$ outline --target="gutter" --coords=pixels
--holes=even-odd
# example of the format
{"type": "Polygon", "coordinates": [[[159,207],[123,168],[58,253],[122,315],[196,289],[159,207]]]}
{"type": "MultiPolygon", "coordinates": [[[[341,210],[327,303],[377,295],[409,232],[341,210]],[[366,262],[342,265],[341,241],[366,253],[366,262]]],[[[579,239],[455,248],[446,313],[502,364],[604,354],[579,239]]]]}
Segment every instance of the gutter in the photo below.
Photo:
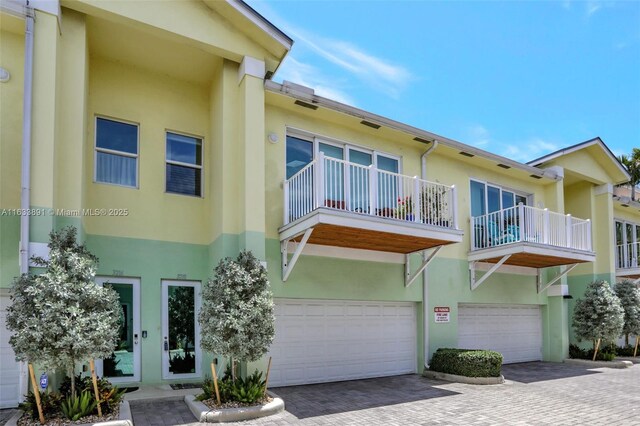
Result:
{"type": "MultiPolygon", "coordinates": [[[[425,268],[423,272],[423,336],[424,358],[424,368],[428,370],[428,356],[430,352],[429,337],[429,317],[428,294],[428,268],[425,268]]],[[[427,156],[433,152],[438,145],[438,140],[434,139],[431,146],[421,155],[421,177],[423,180],[427,180],[427,165],[426,160],[427,156]]],[[[428,255],[423,250],[423,261],[427,261],[428,255]]]]}
{"type": "MultiPolygon", "coordinates": [[[[30,170],[31,148],[32,104],[33,72],[33,54],[35,14],[34,9],[26,5],[25,10],[25,52],[24,75],[23,110],[23,130],[21,164],[21,202],[20,207],[23,212],[27,212],[30,207],[30,170]]],[[[29,266],[30,216],[22,213],[20,221],[20,239],[19,258],[20,274],[28,274],[29,266]]]]}
{"type": "Polygon", "coordinates": [[[287,82],[280,84],[270,80],[266,80],[264,86],[267,91],[287,96],[316,106],[320,106],[393,129],[427,141],[437,140],[442,144],[457,150],[469,153],[525,171],[530,174],[558,181],[563,179],[554,172],[525,164],[477,148],[394,120],[357,108],[323,97],[314,94],[313,89],[308,88],[287,82]]]}

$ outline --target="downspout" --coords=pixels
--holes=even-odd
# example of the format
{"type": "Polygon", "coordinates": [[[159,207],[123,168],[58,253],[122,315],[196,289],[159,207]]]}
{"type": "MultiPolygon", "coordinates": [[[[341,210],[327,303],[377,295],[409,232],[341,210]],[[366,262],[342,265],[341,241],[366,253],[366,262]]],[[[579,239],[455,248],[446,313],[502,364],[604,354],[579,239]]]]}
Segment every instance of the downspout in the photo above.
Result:
{"type": "MultiPolygon", "coordinates": [[[[429,320],[430,316],[428,304],[428,267],[423,272],[423,335],[424,357],[424,366],[426,370],[428,367],[429,343],[429,320]]],[[[422,154],[421,159],[421,178],[426,181],[427,175],[426,157],[438,146],[438,141],[434,139],[431,147],[422,154]]],[[[427,254],[423,252],[423,260],[426,260],[427,254]]]]}
{"type": "MultiPolygon", "coordinates": [[[[20,205],[22,212],[27,212],[30,207],[30,169],[31,147],[32,103],[33,70],[34,18],[34,10],[27,5],[25,8],[25,27],[25,51],[24,74],[23,113],[23,129],[21,167],[21,203],[20,205]]],[[[20,241],[19,258],[20,274],[28,273],[29,267],[29,246],[30,224],[30,215],[22,213],[20,221],[20,241]]]]}

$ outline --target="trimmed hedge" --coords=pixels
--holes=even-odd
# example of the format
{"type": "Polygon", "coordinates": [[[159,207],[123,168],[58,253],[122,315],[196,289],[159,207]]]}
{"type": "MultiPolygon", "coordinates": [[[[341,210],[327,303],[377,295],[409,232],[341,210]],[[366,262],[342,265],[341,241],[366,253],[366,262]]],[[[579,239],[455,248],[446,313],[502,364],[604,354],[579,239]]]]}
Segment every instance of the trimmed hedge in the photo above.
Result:
{"type": "Polygon", "coordinates": [[[440,348],[435,353],[432,358],[430,365],[430,370],[444,373],[470,377],[499,377],[501,374],[501,367],[503,360],[503,356],[498,352],[486,350],[475,350],[448,348],[440,348]]]}

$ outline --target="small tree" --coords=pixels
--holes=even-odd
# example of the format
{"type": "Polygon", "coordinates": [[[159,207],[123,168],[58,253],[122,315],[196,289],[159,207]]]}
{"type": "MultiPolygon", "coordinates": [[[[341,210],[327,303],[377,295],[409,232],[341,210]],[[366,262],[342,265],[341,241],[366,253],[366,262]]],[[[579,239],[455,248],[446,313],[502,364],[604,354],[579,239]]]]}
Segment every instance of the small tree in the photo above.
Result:
{"type": "Polygon", "coordinates": [[[266,270],[251,252],[242,251],[236,260],[228,258],[222,259],[215,269],[215,278],[209,279],[202,293],[202,305],[199,315],[201,335],[201,345],[205,350],[231,358],[245,361],[256,361],[267,352],[273,340],[275,329],[275,321],[272,294],[269,287],[266,270]]]}
{"type": "Polygon", "coordinates": [[[59,232],[51,232],[49,244],[49,260],[34,257],[33,261],[39,266],[45,268],[44,274],[36,275],[25,274],[14,280],[11,298],[12,304],[7,311],[7,328],[15,333],[9,340],[18,360],[39,364],[48,370],[63,368],[71,379],[72,392],[75,396],[75,380],[74,368],[76,363],[96,358],[106,358],[112,353],[118,340],[120,325],[120,306],[117,292],[110,288],[97,286],[93,281],[98,259],[83,246],[76,243],[76,228],[68,227],[59,232]]]}
{"type": "Polygon", "coordinates": [[[624,280],[616,284],[615,289],[616,294],[624,311],[624,324],[622,332],[625,338],[625,346],[629,346],[629,335],[633,334],[637,336],[640,335],[640,290],[631,280],[624,280]]]}
{"type": "Polygon", "coordinates": [[[624,311],[618,298],[606,281],[600,280],[591,283],[587,288],[583,299],[578,299],[574,308],[573,321],[573,325],[575,333],[579,340],[592,340],[594,343],[594,361],[601,341],[609,342],[614,340],[621,334],[624,323],[624,311]]]}

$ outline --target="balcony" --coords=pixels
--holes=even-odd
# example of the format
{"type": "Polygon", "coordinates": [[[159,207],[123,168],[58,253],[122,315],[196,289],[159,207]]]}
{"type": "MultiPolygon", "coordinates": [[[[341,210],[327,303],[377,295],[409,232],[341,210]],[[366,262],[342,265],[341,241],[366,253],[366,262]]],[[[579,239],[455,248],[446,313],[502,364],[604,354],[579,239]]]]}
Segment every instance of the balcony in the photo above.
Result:
{"type": "Polygon", "coordinates": [[[638,257],[640,254],[640,242],[617,245],[616,250],[616,276],[621,279],[640,280],[640,263],[638,257]]]}
{"type": "Polygon", "coordinates": [[[471,218],[471,250],[468,260],[535,268],[541,268],[574,264],[595,261],[595,256],[592,247],[591,224],[589,220],[578,219],[571,216],[520,204],[514,207],[471,218]]]}
{"type": "Polygon", "coordinates": [[[325,156],[320,152],[317,158],[284,182],[284,225],[279,229],[280,240],[285,246],[289,242],[297,242],[328,246],[407,254],[462,241],[462,232],[457,228],[455,188],[379,169],[325,156]]]}

